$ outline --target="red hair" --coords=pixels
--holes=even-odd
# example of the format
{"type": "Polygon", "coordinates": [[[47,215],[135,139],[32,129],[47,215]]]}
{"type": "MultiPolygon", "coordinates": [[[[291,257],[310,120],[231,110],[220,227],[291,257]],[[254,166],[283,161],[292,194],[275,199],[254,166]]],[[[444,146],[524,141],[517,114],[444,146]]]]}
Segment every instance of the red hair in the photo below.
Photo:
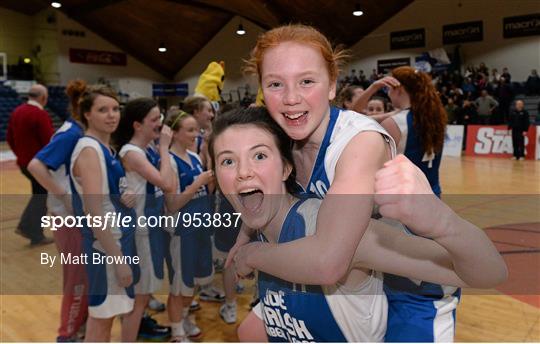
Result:
{"type": "Polygon", "coordinates": [[[296,24],[292,24],[275,28],[260,35],[255,46],[251,52],[248,60],[245,60],[244,72],[248,74],[253,74],[257,75],[260,83],[261,75],[261,66],[266,50],[285,42],[294,42],[308,45],[320,51],[322,56],[326,63],[331,82],[335,82],[342,66],[348,56],[347,52],[341,48],[333,48],[330,42],[321,32],[310,26],[296,24]]]}
{"type": "Polygon", "coordinates": [[[442,152],[444,141],[446,122],[447,124],[447,115],[445,110],[429,75],[407,66],[404,66],[393,69],[392,76],[398,80],[410,97],[412,114],[413,114],[413,124],[421,139],[423,147],[424,153],[437,153],[442,152]]]}

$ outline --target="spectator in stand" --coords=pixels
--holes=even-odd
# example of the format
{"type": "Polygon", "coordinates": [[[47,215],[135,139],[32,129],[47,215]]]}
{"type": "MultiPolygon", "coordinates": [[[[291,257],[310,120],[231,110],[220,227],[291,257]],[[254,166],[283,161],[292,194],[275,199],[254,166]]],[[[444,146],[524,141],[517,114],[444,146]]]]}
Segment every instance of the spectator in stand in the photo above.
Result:
{"type": "Polygon", "coordinates": [[[19,223],[16,230],[16,233],[30,240],[30,246],[50,244],[54,240],[44,236],[41,224],[41,217],[45,215],[47,211],[46,204],[47,190],[43,188],[29,172],[27,169],[28,164],[39,150],[48,144],[54,131],[52,123],[48,113],[43,109],[48,100],[48,92],[46,87],[39,84],[35,84],[30,88],[28,102],[17,107],[13,112],[10,117],[7,129],[7,141],[11,149],[17,157],[17,163],[24,176],[28,178],[31,184],[32,192],[32,197],[23,212],[19,223]]]}
{"type": "MultiPolygon", "coordinates": [[[[499,84],[496,94],[500,105],[499,106],[500,113],[505,120],[507,118],[510,106],[511,106],[514,96],[511,84],[509,82],[504,76],[501,76],[499,84]]],[[[504,122],[504,120],[500,122],[504,122]]]]}
{"type": "Polygon", "coordinates": [[[487,90],[481,90],[481,96],[475,100],[475,104],[477,108],[479,121],[481,125],[482,124],[488,125],[491,124],[491,119],[493,111],[499,104],[492,96],[488,95],[487,90]]]}
{"type": "Polygon", "coordinates": [[[449,95],[454,99],[454,103],[459,106],[461,103],[462,105],[464,95],[462,90],[454,83],[451,84],[451,88],[449,91],[449,95]]]}
{"type": "Polygon", "coordinates": [[[452,98],[447,98],[447,103],[444,108],[447,114],[448,120],[448,124],[457,124],[457,118],[458,106],[454,103],[454,99],[452,98]]]}
{"type": "Polygon", "coordinates": [[[531,71],[531,75],[529,75],[526,81],[525,85],[526,91],[528,95],[539,95],[540,93],[540,77],[539,77],[536,69],[532,69],[531,71]]]}
{"type": "Polygon", "coordinates": [[[502,72],[501,77],[504,77],[506,81],[510,84],[511,82],[511,74],[509,72],[507,67],[504,67],[503,70],[503,74],[502,72]]]}
{"type": "Polygon", "coordinates": [[[530,123],[529,116],[528,112],[524,108],[524,102],[521,100],[517,100],[515,103],[515,108],[510,113],[508,125],[508,129],[512,131],[513,156],[512,159],[516,160],[524,160],[525,155],[524,138],[527,134],[530,123]]]}
{"type": "Polygon", "coordinates": [[[477,112],[476,108],[470,100],[466,99],[463,102],[463,107],[459,108],[456,114],[458,124],[464,125],[464,136],[463,145],[462,149],[466,149],[465,148],[467,133],[467,128],[469,124],[477,123],[477,112]]]}
{"type": "Polygon", "coordinates": [[[500,78],[500,74],[499,74],[497,69],[495,68],[493,68],[491,74],[491,83],[495,84],[495,85],[499,83],[500,78]]]}
{"type": "Polygon", "coordinates": [[[444,107],[448,102],[448,96],[449,96],[447,87],[445,86],[440,87],[439,96],[444,107]]]}
{"type": "Polygon", "coordinates": [[[474,97],[474,95],[476,92],[476,86],[473,84],[472,79],[471,77],[467,77],[464,82],[462,86],[462,89],[464,93],[468,93],[469,91],[474,97]]]}
{"type": "Polygon", "coordinates": [[[372,69],[372,72],[369,78],[369,80],[370,84],[379,79],[379,77],[376,69],[372,69]]]}
{"type": "Polygon", "coordinates": [[[489,75],[489,70],[485,64],[484,62],[481,62],[478,68],[478,73],[482,73],[487,76],[489,75]]]}
{"type": "Polygon", "coordinates": [[[487,88],[488,84],[488,82],[487,75],[483,73],[478,73],[477,78],[477,83],[476,81],[477,87],[477,89],[481,91],[482,90],[487,88]]]}
{"type": "Polygon", "coordinates": [[[476,74],[476,70],[475,70],[474,66],[469,65],[466,69],[464,76],[467,78],[471,78],[476,74]]]}

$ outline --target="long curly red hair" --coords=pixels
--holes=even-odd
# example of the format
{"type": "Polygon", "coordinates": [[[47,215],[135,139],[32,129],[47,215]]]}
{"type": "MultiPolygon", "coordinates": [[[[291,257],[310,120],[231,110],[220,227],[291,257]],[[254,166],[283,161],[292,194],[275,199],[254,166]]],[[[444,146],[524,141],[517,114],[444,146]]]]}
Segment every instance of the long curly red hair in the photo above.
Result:
{"type": "Polygon", "coordinates": [[[424,152],[429,153],[433,152],[438,153],[442,152],[444,141],[447,119],[447,115],[445,110],[429,75],[423,72],[418,71],[413,68],[406,66],[395,68],[392,72],[392,76],[398,80],[410,97],[411,104],[411,108],[413,115],[413,124],[421,139],[424,152]]]}

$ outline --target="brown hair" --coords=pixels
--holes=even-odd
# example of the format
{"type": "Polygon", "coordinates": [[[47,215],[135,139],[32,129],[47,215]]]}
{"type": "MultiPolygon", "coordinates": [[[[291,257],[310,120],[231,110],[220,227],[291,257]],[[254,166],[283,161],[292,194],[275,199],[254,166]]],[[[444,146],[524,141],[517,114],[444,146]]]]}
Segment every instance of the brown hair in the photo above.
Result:
{"type": "Polygon", "coordinates": [[[345,87],[340,91],[336,101],[336,105],[339,107],[345,108],[345,102],[351,102],[354,95],[356,89],[360,89],[364,90],[363,86],[357,85],[350,85],[345,87]]]}
{"type": "Polygon", "coordinates": [[[189,114],[193,115],[195,111],[200,111],[202,108],[204,103],[207,102],[211,104],[209,100],[205,97],[196,95],[198,96],[193,96],[187,97],[184,101],[182,108],[182,110],[188,113],[189,114]]]}
{"type": "Polygon", "coordinates": [[[86,128],[89,126],[84,114],[90,111],[95,99],[100,95],[112,98],[119,102],[116,92],[111,87],[104,85],[92,85],[88,86],[84,80],[76,80],[70,81],[66,89],[66,93],[70,100],[73,118],[82,122],[86,128]]]}
{"type": "Polygon", "coordinates": [[[215,160],[215,149],[214,145],[217,138],[220,135],[227,129],[234,126],[240,126],[251,125],[264,130],[272,135],[279,150],[283,163],[291,166],[292,170],[285,183],[286,188],[289,193],[294,194],[298,192],[298,186],[296,182],[296,171],[292,153],[293,141],[275,121],[271,117],[268,113],[266,107],[258,107],[238,108],[234,109],[218,116],[213,123],[212,132],[208,141],[208,150],[214,171],[217,164],[215,160]]]}
{"type": "Polygon", "coordinates": [[[192,117],[194,117],[192,115],[182,110],[176,109],[170,109],[167,114],[167,118],[165,119],[164,124],[170,127],[172,131],[177,131],[181,128],[181,124],[185,118],[192,117]]]}
{"type": "Polygon", "coordinates": [[[422,142],[423,149],[425,153],[440,153],[443,148],[447,115],[445,110],[429,75],[407,66],[403,66],[397,68],[392,71],[392,76],[398,80],[410,97],[412,114],[413,114],[413,124],[418,133],[422,142]]]}
{"type": "Polygon", "coordinates": [[[247,74],[253,74],[257,75],[260,83],[261,77],[261,67],[264,56],[267,49],[277,46],[281,43],[288,42],[294,42],[311,46],[319,50],[326,63],[331,82],[335,82],[348,54],[345,50],[340,47],[334,48],[326,37],[316,29],[310,26],[296,24],[292,24],[275,28],[266,32],[259,36],[256,45],[251,52],[248,60],[245,60],[245,64],[243,71],[247,74]]]}

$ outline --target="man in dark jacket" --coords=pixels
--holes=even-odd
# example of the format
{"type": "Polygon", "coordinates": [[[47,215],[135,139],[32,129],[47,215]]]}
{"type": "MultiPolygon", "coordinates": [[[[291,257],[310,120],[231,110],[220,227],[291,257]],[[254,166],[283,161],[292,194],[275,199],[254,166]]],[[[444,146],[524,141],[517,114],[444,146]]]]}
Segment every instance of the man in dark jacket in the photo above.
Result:
{"type": "Polygon", "coordinates": [[[517,100],[515,103],[515,107],[510,113],[508,127],[509,130],[512,130],[513,154],[513,159],[524,160],[525,154],[524,142],[524,138],[527,134],[528,129],[530,124],[528,111],[524,110],[524,102],[521,100],[517,100]]]}

